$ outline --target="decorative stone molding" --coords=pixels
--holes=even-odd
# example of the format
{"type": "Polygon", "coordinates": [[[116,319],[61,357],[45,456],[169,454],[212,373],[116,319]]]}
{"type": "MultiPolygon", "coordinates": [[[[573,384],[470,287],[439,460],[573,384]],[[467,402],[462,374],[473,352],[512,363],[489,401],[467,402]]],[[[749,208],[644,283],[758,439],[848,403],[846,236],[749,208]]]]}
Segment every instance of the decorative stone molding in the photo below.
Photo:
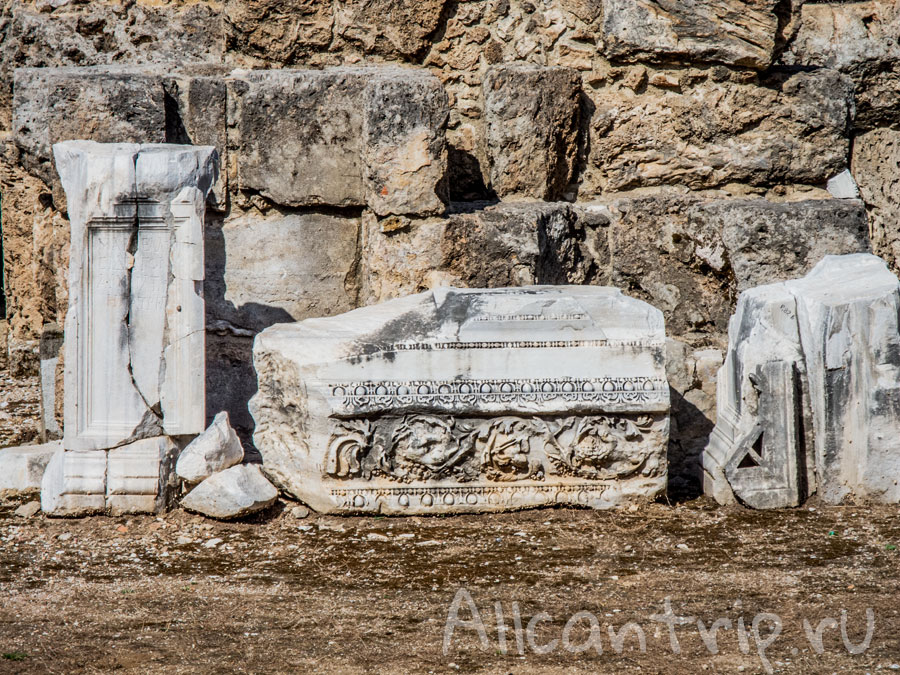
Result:
{"type": "Polygon", "coordinates": [[[205,426],[204,272],[203,235],[206,196],[217,176],[215,148],[170,145],[100,144],[87,141],[68,141],[53,146],[57,168],[66,193],[71,227],[68,309],[65,332],[66,342],[64,447],[67,454],[55,479],[47,480],[47,504],[70,512],[75,509],[153,510],[157,497],[165,438],[201,433],[205,426]],[[97,482],[69,507],[62,498],[84,473],[97,482]],[[157,437],[149,454],[136,448],[136,442],[157,437]],[[113,483],[117,476],[130,478],[122,484],[113,483]]]}
{"type": "Polygon", "coordinates": [[[253,352],[260,387],[250,406],[256,423],[255,442],[263,455],[265,472],[284,489],[322,512],[436,513],[493,511],[567,502],[605,509],[630,500],[651,498],[665,490],[669,395],[664,369],[663,322],[658,310],[607,287],[544,286],[488,290],[439,289],[328,318],[273,326],[257,336],[253,352]]]}

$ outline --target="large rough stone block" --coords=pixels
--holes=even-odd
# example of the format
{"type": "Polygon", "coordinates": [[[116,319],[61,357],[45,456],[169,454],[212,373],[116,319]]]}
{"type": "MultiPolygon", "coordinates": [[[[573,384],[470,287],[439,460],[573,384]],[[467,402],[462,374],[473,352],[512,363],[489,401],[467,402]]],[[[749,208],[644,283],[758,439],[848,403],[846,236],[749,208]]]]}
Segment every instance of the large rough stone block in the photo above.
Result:
{"type": "Polygon", "coordinates": [[[364,111],[362,103],[367,79],[362,68],[339,68],[320,71],[305,70],[237,71],[233,85],[236,102],[235,112],[238,131],[238,157],[239,187],[258,191],[278,203],[291,206],[321,205],[360,206],[365,204],[361,142],[364,111]]]}
{"type": "MultiPolygon", "coordinates": [[[[20,67],[86,66],[110,64],[222,62],[225,49],[224,29],[220,9],[204,2],[178,3],[58,2],[42,4],[15,0],[4,4],[2,35],[3,48],[0,55],[0,128],[9,128],[12,110],[13,69],[20,67]]],[[[131,139],[146,142],[152,139],[131,139]]]]}
{"type": "Polygon", "coordinates": [[[356,306],[355,273],[358,258],[360,220],[316,213],[281,213],[273,210],[265,216],[247,212],[225,220],[221,226],[207,226],[206,301],[210,320],[226,321],[237,327],[255,332],[275,323],[345,312],[356,306]]]}
{"type": "Polygon", "coordinates": [[[720,78],[712,68],[708,77],[700,73],[696,79],[685,78],[677,88],[637,87],[637,94],[627,86],[627,80],[616,80],[589,92],[596,108],[592,117],[589,168],[583,180],[582,192],[604,192],[677,183],[697,190],[734,183],[761,185],[806,183],[822,184],[848,166],[850,120],[853,103],[853,85],[849,78],[833,70],[771,74],[757,85],[720,78]]]}
{"type": "Polygon", "coordinates": [[[827,257],[804,278],[755,288],[743,293],[729,331],[729,350],[719,378],[718,422],[704,457],[707,491],[723,503],[736,496],[751,507],[766,508],[796,505],[815,490],[828,502],[838,503],[849,496],[887,503],[900,502],[900,459],[895,432],[900,402],[900,283],[878,257],[862,254],[827,257]]]}
{"type": "Polygon", "coordinates": [[[856,111],[855,126],[861,130],[900,124],[900,110],[896,104],[897,91],[900,81],[900,42],[896,39],[900,32],[900,6],[892,0],[872,0],[864,2],[840,3],[805,3],[800,10],[800,20],[796,34],[782,58],[783,62],[790,65],[825,67],[840,70],[852,78],[855,85],[856,111]]]}
{"type": "Polygon", "coordinates": [[[633,60],[677,58],[689,62],[715,62],[764,69],[771,64],[779,21],[774,11],[776,0],[682,0],[678,2],[665,2],[661,0],[603,0],[603,35],[606,55],[611,58],[633,60]]]}
{"type": "Polygon", "coordinates": [[[709,245],[700,254],[714,271],[722,271],[722,263],[727,260],[734,275],[738,292],[766,283],[800,277],[810,271],[826,254],[837,255],[870,251],[866,214],[861,202],[854,200],[807,200],[795,202],[777,203],[762,199],[707,202],[693,206],[689,214],[689,228],[703,237],[704,232],[713,233],[720,243],[709,245]]]}
{"type": "Polygon", "coordinates": [[[441,210],[445,191],[443,180],[447,162],[443,128],[446,122],[446,100],[437,78],[414,70],[391,67],[362,67],[314,70],[236,71],[234,84],[236,124],[239,130],[238,147],[239,187],[258,191],[279,204],[291,206],[329,205],[336,206],[371,206],[379,213],[433,213],[441,210]]]}
{"type": "Polygon", "coordinates": [[[493,66],[487,73],[483,86],[487,127],[487,144],[491,167],[491,184],[498,197],[556,200],[564,194],[573,178],[577,155],[581,89],[581,79],[577,70],[562,67],[548,68],[525,64],[493,66]]]}
{"type": "Polygon", "coordinates": [[[379,215],[406,214],[428,215],[443,213],[448,198],[446,181],[447,163],[447,149],[444,131],[449,113],[447,95],[439,80],[425,71],[398,70],[395,75],[381,75],[368,85],[365,96],[365,114],[362,139],[366,171],[365,184],[368,205],[379,215]]]}
{"type": "MultiPolygon", "coordinates": [[[[64,211],[65,202],[52,161],[51,146],[57,142],[76,139],[100,142],[171,143],[214,146],[222,154],[226,146],[226,93],[223,69],[214,67],[168,66],[144,65],[46,68],[20,68],[15,71],[12,130],[14,140],[21,153],[18,160],[24,168],[51,186],[56,206],[64,211]]],[[[224,204],[225,186],[224,177],[214,191],[216,201],[224,204]]]]}
{"type": "Polygon", "coordinates": [[[563,503],[608,508],[626,501],[651,499],[665,490],[669,392],[665,377],[664,329],[661,312],[610,287],[534,287],[488,291],[445,288],[357,310],[341,316],[273,326],[257,336],[253,354],[260,387],[250,406],[256,423],[254,442],[264,458],[264,471],[282,488],[321,512],[406,514],[493,511],[563,503]]]}
{"type": "Polygon", "coordinates": [[[724,332],[734,301],[735,293],[728,274],[710,275],[704,272],[702,253],[687,221],[687,214],[697,198],[667,195],[612,200],[609,206],[610,228],[611,283],[660,309],[664,314],[670,334],[677,335],[700,331],[724,332]]]}

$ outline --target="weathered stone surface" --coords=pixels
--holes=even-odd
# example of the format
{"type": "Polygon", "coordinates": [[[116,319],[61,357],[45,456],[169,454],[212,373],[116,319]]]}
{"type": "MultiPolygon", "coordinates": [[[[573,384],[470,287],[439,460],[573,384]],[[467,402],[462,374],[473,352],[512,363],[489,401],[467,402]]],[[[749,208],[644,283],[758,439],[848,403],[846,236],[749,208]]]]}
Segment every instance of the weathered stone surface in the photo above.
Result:
{"type": "Polygon", "coordinates": [[[413,56],[421,52],[428,44],[428,38],[439,26],[443,9],[448,0],[334,0],[334,33],[343,40],[361,45],[365,51],[373,51],[413,56]]]}
{"type": "Polygon", "coordinates": [[[41,335],[40,348],[41,412],[41,437],[44,442],[61,438],[62,430],[56,419],[57,404],[57,371],[59,364],[59,357],[63,342],[63,332],[60,326],[55,323],[44,325],[41,335]]]}
{"type": "Polygon", "coordinates": [[[228,219],[220,226],[207,226],[207,282],[205,286],[207,309],[211,320],[224,320],[238,327],[256,332],[274,323],[339,313],[356,307],[356,276],[360,223],[359,219],[312,213],[295,213],[272,210],[264,217],[250,211],[228,219]]]}
{"type": "Polygon", "coordinates": [[[39,512],[41,507],[39,501],[31,501],[20,506],[14,511],[14,515],[24,518],[31,518],[39,512]]]}
{"type": "Polygon", "coordinates": [[[811,466],[812,452],[807,440],[802,401],[798,398],[802,389],[799,381],[805,370],[797,320],[796,301],[785,283],[757,287],[741,294],[736,312],[729,325],[729,349],[718,379],[717,421],[703,458],[705,491],[721,503],[733,503],[736,494],[744,504],[757,508],[771,508],[795,506],[801,503],[815,486],[814,473],[807,474],[804,467],[811,466]]]}
{"type": "MultiPolygon", "coordinates": [[[[36,8],[34,3],[16,0],[3,4],[2,47],[0,54],[0,128],[8,128],[10,123],[13,68],[24,67],[82,66],[110,64],[216,62],[222,60],[225,46],[224,29],[219,10],[204,2],[172,3],[67,2],[56,7],[36,8]]],[[[51,141],[85,137],[81,135],[51,141]]],[[[151,139],[113,139],[144,141],[151,139]]]]}
{"type": "Polygon", "coordinates": [[[722,365],[724,356],[723,350],[713,346],[695,348],[683,341],[667,337],[666,344],[666,369],[671,399],[671,410],[669,442],[667,453],[668,469],[667,496],[676,499],[693,498],[703,493],[702,455],[716,422],[716,387],[718,371],[722,365]]]}
{"type": "Polygon", "coordinates": [[[602,284],[607,282],[609,265],[608,212],[604,207],[575,207],[566,203],[510,203],[454,214],[444,220],[430,220],[398,229],[386,227],[391,221],[368,221],[364,226],[361,302],[368,304],[448,284],[476,288],[489,288],[535,284],[602,284]]]}
{"type": "Polygon", "coordinates": [[[702,75],[696,83],[686,78],[682,87],[665,89],[648,88],[635,94],[623,81],[615,81],[589,92],[596,108],[591,119],[590,170],[583,179],[582,192],[602,192],[678,183],[696,189],[739,183],[766,185],[782,183],[824,184],[826,180],[848,166],[849,134],[853,89],[850,79],[829,69],[787,75],[778,73],[766,77],[758,86],[702,75]]]}
{"type": "Polygon", "coordinates": [[[573,178],[577,154],[581,88],[581,78],[576,70],[565,68],[548,68],[525,64],[493,66],[486,74],[483,86],[487,127],[487,144],[491,167],[491,184],[498,197],[556,200],[564,194],[573,178]]]}
{"type": "Polygon", "coordinates": [[[426,71],[398,70],[394,76],[381,75],[368,86],[365,95],[365,113],[362,142],[364,147],[366,202],[378,215],[403,214],[431,215],[443,213],[448,196],[446,180],[447,156],[445,129],[448,116],[447,95],[439,80],[426,71]]]}
{"type": "Polygon", "coordinates": [[[66,451],[62,449],[54,453],[46,467],[41,483],[41,506],[44,513],[60,516],[74,516],[102,512],[106,507],[106,481],[107,451],[66,451]]]}
{"type": "Polygon", "coordinates": [[[14,447],[0,450],[0,491],[8,490],[20,492],[31,491],[40,489],[42,477],[47,465],[54,454],[62,449],[61,442],[55,441],[45,444],[14,447]]]}
{"type": "Polygon", "coordinates": [[[443,210],[446,153],[443,128],[446,122],[445,96],[437,79],[421,72],[393,67],[345,67],[320,70],[236,71],[233,86],[239,139],[238,156],[240,188],[256,190],[280,204],[291,206],[327,205],[340,206],[361,206],[369,203],[379,213],[431,213],[443,210]]]}
{"type": "Polygon", "coordinates": [[[0,166],[0,191],[2,195],[2,244],[5,300],[9,332],[6,342],[10,373],[15,377],[38,375],[40,362],[39,341],[44,322],[63,320],[66,305],[65,277],[68,255],[68,227],[62,215],[53,209],[50,189],[43,181],[28,174],[18,164],[18,151],[12,142],[7,142],[0,166]]]}
{"type": "Polygon", "coordinates": [[[130,513],[152,513],[161,511],[171,505],[175,490],[175,482],[171,477],[173,465],[179,449],[170,438],[161,436],[141,440],[108,451],[106,471],[106,511],[112,516],[130,513]]]}
{"type": "Polygon", "coordinates": [[[603,0],[603,35],[606,55],[611,58],[632,60],[677,58],[688,62],[715,62],[763,69],[771,65],[779,19],[775,13],[776,0],[683,0],[675,3],[658,0],[603,0]]]}
{"type": "Polygon", "coordinates": [[[727,274],[708,275],[704,272],[702,250],[692,233],[697,227],[688,225],[687,214],[697,198],[668,195],[613,200],[609,206],[611,222],[610,229],[611,283],[663,311],[670,334],[679,335],[696,331],[724,332],[736,294],[727,274]]]}
{"type": "Polygon", "coordinates": [[[66,449],[99,450],[163,432],[172,435],[199,433],[205,426],[203,403],[204,372],[203,361],[204,302],[199,290],[203,280],[203,229],[206,195],[215,179],[217,157],[214,148],[165,145],[101,144],[88,141],[70,141],[53,146],[57,165],[68,199],[72,238],[69,272],[69,306],[65,333],[67,337],[65,439],[66,449]]]}
{"type": "Polygon", "coordinates": [[[223,411],[217,414],[208,428],[193,440],[179,455],[175,468],[176,474],[189,483],[197,483],[204,480],[213,474],[240,463],[243,459],[244,453],[240,440],[230,425],[228,413],[223,411]]]}
{"type": "Polygon", "coordinates": [[[775,203],[762,199],[707,202],[690,207],[689,228],[696,233],[713,232],[720,242],[700,249],[699,254],[714,271],[721,272],[726,262],[731,266],[738,292],[762,284],[797,278],[809,272],[826,254],[837,255],[870,251],[865,210],[861,202],[854,200],[811,200],[783,203],[775,203]]]}
{"type": "Polygon", "coordinates": [[[223,11],[227,28],[227,47],[231,50],[281,64],[297,63],[312,50],[327,47],[332,40],[332,0],[226,0],[223,11]]]}
{"type": "Polygon", "coordinates": [[[796,505],[815,490],[828,502],[838,503],[849,496],[889,503],[900,501],[900,456],[894,439],[900,398],[900,343],[898,321],[900,306],[900,283],[879,257],[860,254],[827,257],[804,278],[755,288],[743,293],[729,331],[729,351],[719,379],[718,423],[704,458],[707,490],[721,502],[729,501],[731,491],[751,507],[764,508],[796,505]]]}
{"type": "MultiPolygon", "coordinates": [[[[220,78],[206,73],[216,69],[184,68],[184,72],[149,66],[29,69],[17,70],[15,127],[0,166],[0,187],[3,193],[3,241],[11,334],[10,344],[15,372],[22,374],[37,369],[36,344],[43,323],[63,322],[67,303],[66,279],[70,229],[62,215],[67,205],[50,152],[50,145],[56,141],[78,138],[108,142],[155,142],[164,140],[225,147],[225,85],[220,78]]],[[[225,207],[225,172],[211,191],[211,200],[217,207],[225,207]]]]}
{"type": "Polygon", "coordinates": [[[359,206],[365,204],[361,140],[364,111],[362,103],[367,78],[364,69],[341,68],[324,70],[237,71],[234,85],[236,124],[239,131],[237,153],[240,188],[256,190],[280,204],[295,206],[325,204],[341,206],[359,206]]]}
{"type": "Polygon", "coordinates": [[[53,188],[56,204],[64,206],[52,160],[51,146],[57,142],[76,139],[87,139],[103,143],[116,142],[134,142],[161,143],[166,141],[165,91],[161,77],[134,69],[26,68],[15,72],[13,130],[16,145],[22,150],[21,162],[23,166],[53,188]]]}
{"type": "Polygon", "coordinates": [[[224,410],[228,412],[231,423],[242,433],[252,430],[253,421],[247,408],[247,403],[257,389],[256,375],[252,363],[252,340],[253,332],[234,328],[229,325],[209,323],[206,338],[206,360],[207,364],[206,385],[206,410],[224,410]]]}
{"type": "Polygon", "coordinates": [[[259,466],[254,464],[244,464],[231,467],[215,474],[203,481],[181,500],[181,504],[184,508],[213,518],[224,519],[236,518],[253,513],[268,507],[277,499],[278,492],[261,472],[259,466]]]}
{"type": "Polygon", "coordinates": [[[877,129],[856,135],[854,140],[851,164],[853,173],[858,182],[861,196],[865,203],[869,220],[873,251],[886,260],[895,273],[900,271],[900,130],[888,129],[877,129]]]}
{"type": "Polygon", "coordinates": [[[601,508],[657,496],[665,487],[669,397],[664,368],[663,322],[659,311],[612,288],[539,286],[488,291],[445,288],[384,303],[338,316],[270,327],[255,338],[254,357],[260,388],[250,405],[256,424],[254,440],[263,457],[266,473],[282,488],[321,512],[433,513],[493,511],[568,502],[601,508]]]}
{"type": "Polygon", "coordinates": [[[800,11],[800,20],[797,33],[781,60],[788,65],[815,66],[837,69],[849,75],[855,83],[856,105],[855,125],[861,129],[900,124],[900,115],[896,103],[900,70],[900,44],[897,39],[900,34],[900,6],[892,0],[871,0],[873,1],[833,4],[805,3],[800,11]]]}
{"type": "Polygon", "coordinates": [[[158,512],[168,505],[172,497],[173,486],[168,478],[178,449],[170,437],[159,436],[143,439],[109,450],[59,450],[52,455],[41,481],[41,507],[46,514],[56,516],[74,516],[105,512],[114,515],[158,512]]]}

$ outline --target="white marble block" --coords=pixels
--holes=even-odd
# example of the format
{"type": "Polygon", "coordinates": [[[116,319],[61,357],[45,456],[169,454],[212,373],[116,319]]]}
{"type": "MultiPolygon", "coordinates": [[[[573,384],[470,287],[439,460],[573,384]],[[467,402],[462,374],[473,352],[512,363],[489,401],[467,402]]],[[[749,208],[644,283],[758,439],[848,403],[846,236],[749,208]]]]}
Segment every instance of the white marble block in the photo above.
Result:
{"type": "Polygon", "coordinates": [[[334,316],[272,326],[256,336],[253,353],[260,389],[249,405],[256,424],[254,440],[264,459],[263,469],[277,485],[321,512],[408,514],[495,511],[562,503],[607,508],[626,501],[651,499],[665,490],[667,474],[666,454],[669,420],[669,391],[665,376],[663,319],[660,311],[609,287],[540,286],[491,290],[439,289],[334,316]]]}
{"type": "MultiPolygon", "coordinates": [[[[66,351],[64,417],[64,450],[102,453],[143,439],[201,433],[205,425],[205,354],[203,282],[204,276],[203,233],[206,197],[217,176],[215,148],[173,145],[103,144],[86,141],[67,141],[54,146],[54,158],[67,199],[71,236],[69,271],[69,304],[65,329],[66,351]]],[[[98,494],[106,495],[105,483],[98,494]]],[[[69,487],[52,484],[66,492],[69,487]]]]}
{"type": "Polygon", "coordinates": [[[55,453],[62,449],[62,444],[59,440],[44,444],[13,447],[0,449],[0,491],[8,490],[18,492],[25,492],[39,489],[44,472],[50,460],[55,453]]]}
{"type": "Polygon", "coordinates": [[[805,278],[754,288],[742,293],[729,327],[729,350],[718,380],[718,421],[703,457],[705,490],[723,504],[736,498],[755,509],[795,506],[815,492],[830,503],[839,503],[848,495],[890,504],[900,501],[900,354],[900,283],[880,258],[866,254],[825,257],[805,278]]]}

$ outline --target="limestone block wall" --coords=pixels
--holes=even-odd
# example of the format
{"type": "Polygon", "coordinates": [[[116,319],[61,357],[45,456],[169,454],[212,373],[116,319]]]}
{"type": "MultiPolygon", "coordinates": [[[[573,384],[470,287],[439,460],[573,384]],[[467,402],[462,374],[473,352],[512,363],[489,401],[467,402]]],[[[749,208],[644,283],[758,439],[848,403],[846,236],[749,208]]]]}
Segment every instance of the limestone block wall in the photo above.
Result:
{"type": "Polygon", "coordinates": [[[62,321],[67,305],[68,228],[65,199],[48,151],[52,143],[74,137],[109,142],[174,142],[216,146],[224,169],[209,198],[206,239],[207,413],[228,409],[236,426],[249,430],[246,402],[256,389],[249,350],[255,333],[273,323],[331,314],[442,284],[493,286],[538,283],[611,284],[662,309],[667,322],[673,402],[670,489],[699,485],[698,456],[715,419],[714,377],[737,292],[754,285],[803,275],[825,254],[872,250],[900,269],[900,136],[900,8],[891,0],[845,3],[708,0],[662,3],[655,0],[300,0],[149,1],[10,0],[0,3],[0,195],[9,358],[13,373],[36,372],[41,327],[62,321]],[[832,198],[825,183],[846,168],[858,181],[861,200],[832,198]]]}

